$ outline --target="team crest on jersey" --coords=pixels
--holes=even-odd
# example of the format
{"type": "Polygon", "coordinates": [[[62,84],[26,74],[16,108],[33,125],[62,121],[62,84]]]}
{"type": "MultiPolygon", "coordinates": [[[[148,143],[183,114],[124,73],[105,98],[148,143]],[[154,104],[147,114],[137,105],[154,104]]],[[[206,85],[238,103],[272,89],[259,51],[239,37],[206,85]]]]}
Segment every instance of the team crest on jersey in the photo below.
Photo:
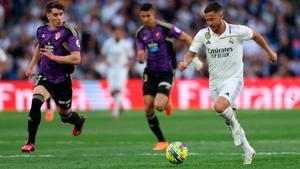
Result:
{"type": "Polygon", "coordinates": [[[231,36],[229,39],[229,43],[233,44],[234,42],[234,40],[231,36]]]}
{"type": "Polygon", "coordinates": [[[211,35],[209,32],[206,32],[205,35],[205,37],[207,40],[210,39],[211,35]]]}
{"type": "Polygon", "coordinates": [[[162,37],[161,36],[161,32],[156,32],[155,36],[158,38],[162,37]]]}
{"type": "Polygon", "coordinates": [[[57,40],[61,37],[61,33],[59,32],[58,31],[55,35],[55,40],[57,40]]]}
{"type": "Polygon", "coordinates": [[[46,37],[45,34],[42,34],[41,37],[44,38],[46,37]]]}

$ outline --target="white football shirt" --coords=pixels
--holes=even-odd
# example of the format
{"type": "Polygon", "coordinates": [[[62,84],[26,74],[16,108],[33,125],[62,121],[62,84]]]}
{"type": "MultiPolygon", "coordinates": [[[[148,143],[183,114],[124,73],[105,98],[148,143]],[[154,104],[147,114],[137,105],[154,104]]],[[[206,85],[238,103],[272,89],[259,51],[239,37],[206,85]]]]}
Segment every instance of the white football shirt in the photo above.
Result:
{"type": "Polygon", "coordinates": [[[101,51],[104,56],[105,54],[106,60],[110,66],[125,66],[127,63],[128,65],[128,59],[134,55],[133,43],[129,40],[125,39],[122,39],[118,41],[115,40],[115,38],[110,38],[105,41],[101,51]]]}
{"type": "Polygon", "coordinates": [[[202,29],[198,32],[194,38],[192,43],[188,49],[192,52],[197,53],[203,45],[206,49],[206,54],[208,63],[210,88],[215,89],[220,85],[226,81],[232,78],[236,78],[243,79],[243,60],[242,62],[243,54],[243,48],[242,43],[244,40],[248,40],[252,39],[253,35],[253,31],[249,27],[242,25],[237,25],[229,24],[224,21],[226,25],[226,29],[224,33],[219,36],[212,31],[209,27],[202,29]]]}
{"type": "Polygon", "coordinates": [[[4,50],[0,48],[0,62],[5,62],[7,60],[7,56],[4,51],[4,50]]]}

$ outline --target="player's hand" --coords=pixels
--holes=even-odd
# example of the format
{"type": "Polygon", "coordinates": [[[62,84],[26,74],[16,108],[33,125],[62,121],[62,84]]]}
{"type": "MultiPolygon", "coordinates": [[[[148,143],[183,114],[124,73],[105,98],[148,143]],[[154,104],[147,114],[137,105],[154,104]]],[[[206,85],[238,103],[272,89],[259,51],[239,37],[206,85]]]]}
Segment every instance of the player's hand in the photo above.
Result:
{"type": "Polygon", "coordinates": [[[183,71],[187,68],[187,64],[186,63],[182,61],[182,63],[181,61],[178,65],[178,69],[181,71],[183,71]]]}
{"type": "Polygon", "coordinates": [[[277,54],[275,52],[271,51],[268,53],[269,57],[269,58],[272,63],[276,63],[277,61],[277,54]]]}
{"type": "Polygon", "coordinates": [[[26,75],[30,81],[31,78],[32,80],[32,78],[35,74],[33,70],[33,68],[28,68],[28,70],[26,71],[26,75]]]}
{"type": "Polygon", "coordinates": [[[51,60],[55,61],[54,60],[54,56],[55,57],[51,52],[50,50],[44,48],[40,48],[40,54],[45,56],[51,60]]]}

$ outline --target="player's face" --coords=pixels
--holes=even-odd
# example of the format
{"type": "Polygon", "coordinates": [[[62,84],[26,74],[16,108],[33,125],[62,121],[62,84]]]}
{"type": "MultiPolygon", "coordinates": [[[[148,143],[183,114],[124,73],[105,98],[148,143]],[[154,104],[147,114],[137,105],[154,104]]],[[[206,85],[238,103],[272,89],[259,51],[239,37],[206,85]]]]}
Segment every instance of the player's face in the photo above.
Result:
{"type": "Polygon", "coordinates": [[[50,24],[56,27],[59,27],[63,25],[64,21],[64,11],[56,8],[53,8],[47,15],[48,21],[49,19],[50,24]]]}
{"type": "Polygon", "coordinates": [[[117,28],[115,31],[115,35],[116,39],[122,39],[124,34],[122,29],[121,28],[117,28]]]}
{"type": "Polygon", "coordinates": [[[209,13],[205,13],[205,20],[208,25],[214,32],[218,32],[222,24],[223,17],[223,13],[221,12],[207,12],[209,13]]]}
{"type": "Polygon", "coordinates": [[[153,10],[149,10],[151,11],[140,11],[140,19],[143,24],[144,25],[148,27],[151,27],[155,25],[155,19],[153,10]]]}

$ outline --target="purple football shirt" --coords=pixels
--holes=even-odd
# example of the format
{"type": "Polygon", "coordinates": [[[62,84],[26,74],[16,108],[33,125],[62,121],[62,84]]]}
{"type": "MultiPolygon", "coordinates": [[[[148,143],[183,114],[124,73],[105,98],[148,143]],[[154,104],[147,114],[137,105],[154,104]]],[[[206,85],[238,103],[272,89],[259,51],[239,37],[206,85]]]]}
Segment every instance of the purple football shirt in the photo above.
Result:
{"type": "MultiPolygon", "coordinates": [[[[39,42],[40,48],[45,48],[51,50],[52,54],[57,55],[63,57],[69,54],[74,51],[80,51],[79,38],[77,31],[73,27],[68,24],[64,24],[64,25],[56,30],[51,30],[49,25],[40,26],[37,30],[37,37],[39,42]]],[[[40,60],[39,67],[39,73],[45,77],[52,83],[56,84],[65,80],[69,74],[74,71],[74,65],[66,64],[62,64],[52,61],[45,56],[42,55],[40,60]]]]}
{"type": "Polygon", "coordinates": [[[136,46],[138,50],[147,50],[147,63],[146,68],[155,71],[171,71],[176,68],[176,54],[173,48],[174,39],[178,39],[182,33],[180,29],[170,24],[161,21],[157,21],[157,23],[155,27],[151,29],[143,26],[137,31],[136,36],[136,46]]]}

